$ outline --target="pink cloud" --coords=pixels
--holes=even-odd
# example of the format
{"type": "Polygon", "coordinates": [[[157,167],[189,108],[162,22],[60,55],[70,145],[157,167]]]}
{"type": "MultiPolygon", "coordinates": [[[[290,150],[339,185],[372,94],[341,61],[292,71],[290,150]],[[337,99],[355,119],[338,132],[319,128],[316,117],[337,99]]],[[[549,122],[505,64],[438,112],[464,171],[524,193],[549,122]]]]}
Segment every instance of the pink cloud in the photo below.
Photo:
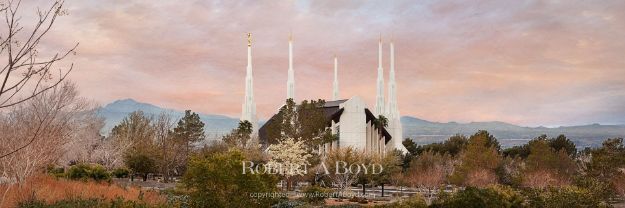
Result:
{"type": "MultiPolygon", "coordinates": [[[[61,18],[46,43],[51,48],[63,48],[80,41],[79,54],[71,60],[78,66],[71,76],[78,84],[83,95],[104,104],[116,99],[129,97],[163,106],[238,117],[243,94],[246,58],[245,32],[254,33],[254,67],[258,112],[263,119],[275,112],[284,99],[287,64],[287,39],[289,31],[294,33],[294,44],[297,97],[301,99],[329,98],[331,93],[332,57],[336,53],[339,58],[341,93],[344,97],[358,95],[373,105],[377,62],[377,38],[381,32],[385,41],[384,68],[388,71],[388,41],[392,38],[396,44],[396,62],[400,109],[403,114],[436,121],[477,121],[496,120],[525,125],[552,125],[600,122],[611,123],[625,123],[625,91],[625,13],[625,3],[619,1],[593,2],[483,1],[459,3],[451,1],[368,1],[312,1],[308,2],[278,1],[195,1],[173,2],[139,1],[73,1],[67,3],[71,16],[61,18]]],[[[48,1],[37,1],[25,8],[32,9],[34,4],[46,5],[48,1]]]]}

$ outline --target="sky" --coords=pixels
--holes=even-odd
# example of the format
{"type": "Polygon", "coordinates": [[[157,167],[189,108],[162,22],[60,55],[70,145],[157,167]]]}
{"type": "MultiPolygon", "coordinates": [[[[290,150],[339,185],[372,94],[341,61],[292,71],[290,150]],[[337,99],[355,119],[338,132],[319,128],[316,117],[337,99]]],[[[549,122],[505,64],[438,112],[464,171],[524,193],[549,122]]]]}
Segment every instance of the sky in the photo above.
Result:
{"type": "MultiPolygon", "coordinates": [[[[625,124],[625,5],[625,1],[547,0],[525,1],[515,0],[437,1],[361,1],[339,0],[317,1],[242,1],[66,0],[65,6],[69,14],[59,18],[43,43],[42,52],[61,51],[79,43],[78,53],[65,61],[75,64],[69,78],[78,85],[81,95],[103,105],[118,99],[130,98],[163,107],[239,117],[243,98],[247,47],[246,33],[251,31],[253,38],[253,64],[257,110],[261,121],[275,113],[285,99],[288,62],[288,36],[292,32],[297,99],[330,99],[332,94],[333,56],[338,56],[340,91],[341,97],[361,96],[373,108],[376,88],[378,40],[381,34],[384,45],[383,64],[386,76],[388,72],[389,41],[394,41],[399,108],[402,115],[440,122],[500,121],[527,126],[550,126],[598,123],[605,124],[625,124]]],[[[33,25],[30,16],[35,14],[36,7],[48,7],[51,1],[33,0],[25,3],[21,10],[25,25],[33,25]]]]}

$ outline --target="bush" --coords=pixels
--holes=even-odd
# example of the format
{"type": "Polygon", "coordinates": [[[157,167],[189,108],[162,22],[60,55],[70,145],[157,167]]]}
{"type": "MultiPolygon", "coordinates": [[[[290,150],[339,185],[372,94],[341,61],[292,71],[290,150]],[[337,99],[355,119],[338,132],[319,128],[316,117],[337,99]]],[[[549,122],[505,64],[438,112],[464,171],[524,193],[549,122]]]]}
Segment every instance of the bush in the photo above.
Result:
{"type": "Polygon", "coordinates": [[[113,170],[111,174],[116,178],[127,178],[130,174],[130,170],[126,168],[118,168],[114,170],[113,170]]]}
{"type": "Polygon", "coordinates": [[[60,167],[48,166],[47,171],[47,173],[58,178],[60,177],[64,177],[65,175],[65,169],[62,167],[60,167]]]}
{"type": "Polygon", "coordinates": [[[94,164],[95,165],[87,164],[76,164],[78,165],[71,166],[66,174],[66,177],[73,180],[87,180],[92,179],[96,181],[106,181],[110,180],[110,175],[105,169],[105,168],[100,165],[94,164]]]}
{"type": "Polygon", "coordinates": [[[110,180],[111,177],[109,173],[103,166],[99,165],[92,165],[91,167],[90,178],[95,180],[98,181],[106,181],[110,180]]]}
{"type": "Polygon", "coordinates": [[[611,207],[606,203],[602,202],[600,198],[596,198],[592,192],[586,189],[573,186],[565,186],[567,187],[555,188],[549,188],[545,190],[539,190],[535,189],[529,190],[526,193],[530,202],[530,206],[533,207],[558,208],[559,207],[611,207]]]}
{"type": "Polygon", "coordinates": [[[592,177],[586,177],[588,176],[584,177],[579,177],[575,178],[574,183],[575,186],[584,189],[588,190],[594,197],[595,198],[600,199],[606,201],[611,199],[611,198],[615,196],[614,190],[611,184],[607,182],[604,182],[596,178],[592,177]]]}
{"type": "Polygon", "coordinates": [[[505,186],[490,186],[490,187],[481,189],[479,188],[469,187],[452,195],[447,196],[443,195],[433,202],[432,207],[459,208],[465,208],[496,207],[508,207],[512,208],[521,207],[526,207],[523,196],[509,187],[505,186]]]}
{"type": "Polygon", "coordinates": [[[285,200],[271,206],[273,208],[292,208],[301,207],[305,205],[304,202],[298,201],[293,201],[285,200]]]}
{"type": "Polygon", "coordinates": [[[214,153],[204,156],[200,155],[192,157],[189,162],[187,171],[183,178],[183,184],[190,190],[189,195],[192,207],[268,207],[272,204],[276,203],[278,199],[271,197],[255,197],[251,194],[258,193],[271,193],[276,191],[277,177],[265,173],[249,174],[242,174],[244,155],[238,150],[232,150],[224,153],[214,153]]]}
{"type": "Polygon", "coordinates": [[[420,195],[416,195],[409,198],[393,203],[377,206],[374,207],[387,208],[425,208],[427,207],[427,203],[426,203],[424,198],[420,195]]]}
{"type": "Polygon", "coordinates": [[[333,191],[319,186],[308,186],[303,190],[304,194],[304,201],[305,201],[312,204],[324,204],[326,198],[330,197],[329,196],[332,192],[333,191]]]}

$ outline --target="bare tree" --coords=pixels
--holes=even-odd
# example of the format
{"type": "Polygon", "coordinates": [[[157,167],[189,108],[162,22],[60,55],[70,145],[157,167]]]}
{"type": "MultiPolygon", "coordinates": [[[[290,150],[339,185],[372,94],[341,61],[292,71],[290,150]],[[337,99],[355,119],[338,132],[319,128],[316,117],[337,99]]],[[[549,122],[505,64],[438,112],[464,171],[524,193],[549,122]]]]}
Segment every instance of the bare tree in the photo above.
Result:
{"type": "Polygon", "coordinates": [[[559,187],[566,186],[571,184],[571,180],[567,177],[560,176],[553,171],[547,170],[538,170],[530,172],[526,172],[522,178],[522,186],[534,188],[539,189],[544,189],[548,187],[559,187]]]}
{"type": "Polygon", "coordinates": [[[15,149],[23,143],[25,139],[30,138],[30,145],[26,146],[20,151],[7,156],[0,161],[0,169],[2,176],[10,179],[11,181],[20,183],[27,177],[42,169],[47,165],[56,163],[65,153],[65,145],[69,144],[73,137],[72,133],[79,129],[84,120],[80,119],[79,114],[84,113],[86,106],[82,100],[78,99],[74,84],[66,83],[65,84],[57,86],[37,97],[19,105],[14,106],[8,114],[0,118],[0,143],[4,144],[0,147],[0,151],[5,151],[8,149],[15,149]]]}
{"type": "Polygon", "coordinates": [[[97,163],[101,162],[96,157],[96,152],[101,146],[103,142],[103,138],[100,132],[104,125],[104,119],[96,114],[97,105],[86,105],[87,110],[76,114],[74,119],[83,121],[79,123],[76,123],[76,127],[70,133],[71,138],[69,143],[64,146],[65,153],[59,164],[66,165],[73,163],[97,163]]]}
{"type": "Polygon", "coordinates": [[[123,166],[123,155],[124,149],[117,145],[117,144],[113,139],[109,138],[105,138],[100,141],[95,148],[93,152],[91,157],[93,161],[102,165],[106,168],[110,170],[111,169],[118,168],[123,166]]]}
{"type": "MultiPolygon", "coordinates": [[[[64,0],[55,0],[51,6],[45,10],[37,9],[36,17],[36,21],[33,27],[26,30],[20,23],[21,17],[18,13],[21,5],[21,0],[8,0],[5,2],[0,0],[0,15],[3,14],[6,26],[6,30],[0,34],[0,68],[0,109],[17,105],[38,96],[47,91],[54,88],[64,80],[73,68],[73,64],[63,69],[61,68],[53,69],[56,63],[61,61],[71,54],[75,54],[75,50],[78,44],[66,51],[54,54],[49,57],[41,57],[47,55],[42,55],[38,49],[43,38],[50,30],[54,24],[57,17],[68,14],[63,8],[64,0]]],[[[30,141],[13,149],[0,152],[0,159],[4,158],[21,150],[32,144],[39,131],[37,131],[30,141]]],[[[41,126],[32,126],[36,129],[41,129],[41,126]]]]}
{"type": "Polygon", "coordinates": [[[433,195],[433,191],[440,187],[445,182],[445,178],[449,173],[449,167],[453,166],[449,155],[441,155],[431,151],[427,151],[422,154],[411,162],[410,168],[408,169],[406,174],[407,180],[411,186],[421,188],[425,188],[428,192],[428,201],[431,202],[433,195]]]}
{"type": "Polygon", "coordinates": [[[359,174],[348,171],[350,170],[345,170],[345,165],[349,166],[353,164],[358,164],[362,162],[365,155],[356,149],[349,147],[334,149],[330,151],[324,163],[328,169],[329,175],[333,182],[343,191],[350,187],[353,183],[357,181],[359,174]]]}
{"type": "Polygon", "coordinates": [[[480,168],[481,169],[476,169],[469,172],[466,179],[465,184],[469,186],[478,187],[486,187],[497,183],[497,175],[491,170],[480,168]]]}
{"type": "Polygon", "coordinates": [[[155,133],[155,140],[159,149],[159,156],[158,165],[161,170],[159,171],[163,174],[164,182],[169,182],[172,174],[175,174],[175,170],[178,164],[183,162],[183,155],[182,146],[180,142],[175,141],[172,132],[174,126],[174,122],[169,114],[162,112],[155,120],[153,124],[152,123],[155,133]]]}

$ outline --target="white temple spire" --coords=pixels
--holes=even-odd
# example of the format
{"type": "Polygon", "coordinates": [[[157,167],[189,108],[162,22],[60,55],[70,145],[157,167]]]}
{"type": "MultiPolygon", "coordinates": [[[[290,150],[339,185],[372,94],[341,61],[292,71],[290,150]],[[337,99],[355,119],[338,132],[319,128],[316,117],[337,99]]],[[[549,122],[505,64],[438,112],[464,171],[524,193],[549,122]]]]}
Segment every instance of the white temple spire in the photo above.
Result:
{"type": "Polygon", "coordinates": [[[338,100],[339,98],[339,91],[338,74],[338,64],[337,57],[335,54],[334,59],[334,73],[333,90],[333,100],[338,100]]]}
{"type": "Polygon", "coordinates": [[[403,137],[402,127],[401,122],[401,118],[398,107],[397,96],[397,87],[395,77],[395,68],[394,45],[391,40],[390,47],[390,66],[388,88],[388,100],[386,112],[385,116],[386,116],[388,121],[388,125],[387,129],[391,135],[390,147],[401,151],[405,153],[408,152],[402,143],[403,137]]]}
{"type": "Polygon", "coordinates": [[[253,77],[252,64],[251,43],[252,45],[251,34],[252,33],[248,33],[248,51],[247,56],[248,60],[246,76],[245,81],[245,97],[242,106],[242,112],[240,120],[243,121],[249,121],[252,125],[253,129],[253,135],[256,135],[258,130],[258,119],[256,113],[256,105],[254,99],[253,77]]]}
{"type": "Polygon", "coordinates": [[[388,102],[386,106],[387,108],[386,113],[386,117],[388,118],[395,117],[399,117],[399,112],[397,104],[397,94],[396,90],[395,71],[394,47],[394,46],[393,42],[391,42],[390,45],[390,69],[389,73],[388,90],[388,102]]]}
{"type": "Polygon", "coordinates": [[[382,39],[380,34],[379,44],[378,57],[378,65],[377,86],[377,92],[376,97],[375,112],[376,116],[385,114],[385,109],[384,105],[385,101],[384,96],[384,76],[382,64],[382,39]]]}
{"type": "Polygon", "coordinates": [[[289,37],[289,63],[288,73],[287,84],[287,99],[293,99],[295,102],[295,84],[293,66],[293,62],[292,43],[292,34],[290,34],[289,37]]]}

